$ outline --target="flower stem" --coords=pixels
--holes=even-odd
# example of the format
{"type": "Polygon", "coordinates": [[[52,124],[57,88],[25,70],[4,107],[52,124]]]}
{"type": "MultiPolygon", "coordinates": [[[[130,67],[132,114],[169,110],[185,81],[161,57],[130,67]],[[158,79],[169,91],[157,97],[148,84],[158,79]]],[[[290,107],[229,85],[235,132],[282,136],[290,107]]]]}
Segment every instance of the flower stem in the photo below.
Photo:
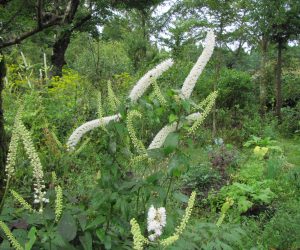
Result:
{"type": "Polygon", "coordinates": [[[2,199],[0,205],[0,214],[2,211],[2,209],[4,205],[4,202],[6,198],[9,187],[10,182],[10,178],[8,178],[6,184],[3,196],[2,195],[2,199]]]}
{"type": "Polygon", "coordinates": [[[170,191],[173,179],[173,178],[171,175],[170,180],[168,186],[166,195],[164,201],[164,207],[166,207],[167,201],[168,196],[170,191]]]}

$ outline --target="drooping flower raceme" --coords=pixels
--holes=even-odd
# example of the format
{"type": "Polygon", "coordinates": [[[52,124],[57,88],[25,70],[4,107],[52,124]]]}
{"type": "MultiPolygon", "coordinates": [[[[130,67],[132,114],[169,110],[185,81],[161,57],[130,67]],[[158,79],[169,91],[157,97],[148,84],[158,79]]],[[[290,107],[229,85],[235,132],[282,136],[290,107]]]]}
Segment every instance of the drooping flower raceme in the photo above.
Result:
{"type": "Polygon", "coordinates": [[[20,121],[18,125],[18,132],[20,135],[22,139],[24,146],[24,148],[29,159],[30,159],[31,165],[33,169],[33,176],[35,180],[34,187],[34,192],[35,190],[34,197],[34,203],[40,203],[40,212],[42,212],[43,208],[43,203],[46,203],[50,201],[48,199],[44,197],[46,193],[44,190],[45,189],[44,180],[44,175],[41,162],[33,144],[31,137],[29,132],[21,121],[20,121]]]}
{"type": "MultiPolygon", "coordinates": [[[[160,75],[170,68],[173,64],[172,59],[167,59],[145,74],[137,83],[132,90],[129,95],[130,100],[133,102],[137,101],[143,94],[151,84],[152,80],[156,80],[160,75]]],[[[107,125],[111,121],[118,121],[121,117],[120,113],[115,115],[104,117],[101,119],[96,119],[85,123],[79,127],[72,133],[67,142],[67,146],[69,150],[73,150],[83,135],[93,129],[98,127],[107,125]]],[[[118,100],[114,100],[118,103],[118,100]]]]}
{"type": "Polygon", "coordinates": [[[117,98],[114,92],[110,81],[108,81],[107,85],[108,101],[109,106],[111,111],[114,112],[118,111],[117,110],[117,106],[121,103],[120,102],[117,98]]]}
{"type": "MultiPolygon", "coordinates": [[[[152,141],[148,148],[149,150],[152,149],[161,148],[164,143],[167,137],[170,133],[174,132],[179,128],[180,128],[182,124],[179,124],[177,127],[177,122],[172,122],[174,123],[165,126],[158,132],[152,141]]],[[[191,114],[185,118],[189,121],[189,122],[197,120],[202,115],[198,112],[191,114]]]]}
{"type": "Polygon", "coordinates": [[[186,227],[191,215],[196,198],[196,192],[192,192],[192,193],[189,199],[188,204],[185,210],[185,213],[179,225],[175,230],[175,233],[171,236],[159,242],[164,247],[170,246],[172,244],[179,239],[180,235],[182,234],[186,227]]]}
{"type": "Polygon", "coordinates": [[[20,106],[20,107],[16,115],[13,130],[11,140],[9,146],[5,170],[7,176],[7,180],[8,182],[13,175],[15,171],[15,167],[16,159],[18,144],[20,137],[18,131],[18,126],[21,119],[22,114],[23,110],[23,106],[20,106]]]}
{"type": "Polygon", "coordinates": [[[99,127],[107,124],[112,121],[117,121],[119,120],[121,116],[120,114],[116,114],[116,115],[104,117],[100,119],[96,119],[83,124],[74,131],[68,140],[67,145],[70,150],[74,149],[74,148],[82,136],[89,131],[97,127],[99,127]]]}
{"type": "Polygon", "coordinates": [[[157,208],[156,210],[153,205],[149,208],[148,212],[147,223],[147,229],[149,233],[151,233],[148,238],[149,238],[150,241],[154,241],[155,240],[160,236],[161,236],[163,228],[166,226],[166,211],[164,207],[157,208]]]}
{"type": "Polygon", "coordinates": [[[203,122],[210,112],[213,107],[213,106],[215,103],[218,93],[219,92],[215,91],[211,93],[204,101],[206,101],[206,105],[207,104],[202,113],[201,116],[199,116],[191,127],[188,132],[190,134],[194,133],[196,130],[203,122]]]}
{"type": "Polygon", "coordinates": [[[142,141],[137,138],[133,123],[133,118],[136,117],[140,118],[142,117],[141,113],[136,110],[133,110],[129,112],[127,118],[127,128],[132,142],[135,148],[136,148],[138,152],[144,154],[146,150],[144,145],[143,145],[142,141]]]}
{"type": "Polygon", "coordinates": [[[172,59],[168,59],[164,61],[151,70],[146,73],[137,83],[132,90],[129,95],[129,97],[132,102],[136,102],[144,93],[151,84],[153,80],[154,81],[164,72],[170,68],[173,64],[174,63],[172,59]]]}
{"type": "Polygon", "coordinates": [[[213,32],[214,31],[209,31],[207,34],[205,41],[205,47],[202,53],[195,64],[187,77],[184,82],[181,91],[181,97],[184,99],[188,99],[191,95],[197,81],[202,72],[206,65],[212,55],[215,45],[215,36],[213,32]]]}

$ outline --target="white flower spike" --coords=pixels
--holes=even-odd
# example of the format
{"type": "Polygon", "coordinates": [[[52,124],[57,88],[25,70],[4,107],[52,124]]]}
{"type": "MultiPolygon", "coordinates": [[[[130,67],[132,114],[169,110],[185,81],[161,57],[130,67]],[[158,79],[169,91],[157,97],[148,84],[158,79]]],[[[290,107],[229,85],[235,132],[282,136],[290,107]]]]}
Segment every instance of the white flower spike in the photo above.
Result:
{"type": "Polygon", "coordinates": [[[144,93],[151,84],[153,80],[154,81],[167,70],[172,66],[174,62],[173,61],[172,59],[167,59],[148,72],[139,80],[130,93],[129,96],[132,102],[136,102],[144,93]]]}
{"type": "Polygon", "coordinates": [[[209,30],[207,34],[205,41],[205,47],[202,53],[195,64],[187,77],[184,82],[181,91],[181,97],[184,99],[188,99],[191,95],[197,81],[202,72],[206,65],[212,55],[215,45],[215,36],[212,30],[209,30]]]}

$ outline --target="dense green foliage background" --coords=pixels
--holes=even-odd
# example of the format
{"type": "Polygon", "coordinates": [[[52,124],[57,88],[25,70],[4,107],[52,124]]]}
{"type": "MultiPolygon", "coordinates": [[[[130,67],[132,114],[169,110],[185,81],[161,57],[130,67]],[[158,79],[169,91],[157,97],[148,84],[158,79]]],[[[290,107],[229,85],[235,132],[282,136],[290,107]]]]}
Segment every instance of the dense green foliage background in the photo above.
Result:
{"type": "MultiPolygon", "coordinates": [[[[172,235],[182,216],[191,192],[196,189],[197,197],[192,216],[184,233],[169,249],[300,249],[300,243],[300,59],[299,55],[300,3],[295,0],[262,0],[217,1],[211,0],[160,1],[70,1],[0,1],[0,38],[1,66],[7,69],[0,72],[0,92],[4,86],[0,98],[0,156],[5,159],[15,117],[21,102],[24,108],[22,120],[29,131],[43,166],[49,202],[41,216],[28,212],[8,194],[1,210],[0,219],[7,224],[15,237],[25,249],[132,249],[133,243],[129,222],[133,217],[137,219],[145,236],[147,235],[147,210],[153,203],[156,207],[165,206],[167,211],[167,224],[162,238],[172,235]],[[155,134],[166,124],[178,121],[192,109],[192,103],[177,102],[177,92],[203,49],[202,41],[208,29],[214,29],[217,42],[214,54],[199,79],[192,96],[193,103],[199,103],[214,90],[218,90],[218,98],[209,116],[195,134],[187,137],[187,127],[169,135],[163,147],[149,152],[151,159],[132,164],[132,158],[138,154],[131,141],[126,122],[128,111],[137,109],[143,117],[134,121],[135,132],[144,144],[148,146],[155,134]],[[140,77],[160,62],[169,57],[174,58],[175,64],[156,81],[168,105],[162,105],[151,87],[136,104],[129,104],[126,96],[140,77]],[[68,151],[65,144],[72,132],[83,123],[99,117],[99,92],[101,92],[103,116],[121,113],[123,117],[120,122],[93,130],[84,136],[73,153],[68,151]],[[56,173],[59,185],[63,188],[63,213],[59,222],[54,221],[55,193],[52,172],[56,173]],[[227,197],[235,201],[227,212],[221,226],[216,225],[227,197]],[[108,97],[107,84],[109,80],[120,103],[115,110],[108,97]],[[67,5],[75,7],[73,14],[68,11],[67,5]],[[22,36],[33,29],[34,33],[26,38],[22,36]],[[1,128],[2,117],[5,124],[1,128]]],[[[33,200],[32,168],[23,148],[18,146],[16,172],[10,188],[16,190],[31,204],[33,200]]],[[[13,249],[6,235],[1,231],[0,249],[13,249]]],[[[156,244],[147,249],[160,249],[156,244]]]]}

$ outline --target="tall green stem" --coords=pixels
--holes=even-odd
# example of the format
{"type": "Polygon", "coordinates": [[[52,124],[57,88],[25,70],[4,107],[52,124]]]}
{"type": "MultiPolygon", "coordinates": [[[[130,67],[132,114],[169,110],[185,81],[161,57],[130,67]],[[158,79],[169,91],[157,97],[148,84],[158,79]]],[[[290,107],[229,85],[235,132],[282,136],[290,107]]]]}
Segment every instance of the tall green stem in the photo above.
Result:
{"type": "Polygon", "coordinates": [[[2,209],[4,205],[5,199],[6,198],[10,183],[10,178],[7,179],[9,180],[7,180],[4,192],[0,205],[0,214],[2,211],[2,209]]]}
{"type": "Polygon", "coordinates": [[[166,207],[167,201],[168,196],[170,191],[173,180],[173,178],[171,175],[167,190],[166,196],[164,200],[164,207],[166,207]]]}

